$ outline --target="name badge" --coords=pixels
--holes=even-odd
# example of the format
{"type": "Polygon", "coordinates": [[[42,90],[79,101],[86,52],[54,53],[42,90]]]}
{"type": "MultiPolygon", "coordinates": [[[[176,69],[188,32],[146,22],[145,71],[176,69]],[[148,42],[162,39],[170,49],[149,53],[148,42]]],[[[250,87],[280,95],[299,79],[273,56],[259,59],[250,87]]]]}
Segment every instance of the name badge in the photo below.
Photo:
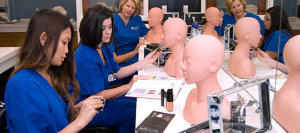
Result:
{"type": "Polygon", "coordinates": [[[108,81],[111,82],[116,80],[117,73],[113,73],[115,74],[109,74],[108,77],[108,81]]]}

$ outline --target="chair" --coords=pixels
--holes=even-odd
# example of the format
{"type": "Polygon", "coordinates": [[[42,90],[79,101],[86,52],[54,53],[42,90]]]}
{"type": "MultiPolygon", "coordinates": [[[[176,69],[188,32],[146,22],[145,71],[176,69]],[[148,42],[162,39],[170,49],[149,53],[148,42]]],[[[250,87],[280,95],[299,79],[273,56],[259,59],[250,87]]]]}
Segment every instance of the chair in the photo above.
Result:
{"type": "Polygon", "coordinates": [[[5,108],[1,110],[0,113],[0,132],[3,133],[9,133],[7,125],[5,108]]]}
{"type": "Polygon", "coordinates": [[[119,129],[119,127],[115,126],[100,126],[96,127],[86,127],[82,129],[79,133],[118,133],[119,129]]]}

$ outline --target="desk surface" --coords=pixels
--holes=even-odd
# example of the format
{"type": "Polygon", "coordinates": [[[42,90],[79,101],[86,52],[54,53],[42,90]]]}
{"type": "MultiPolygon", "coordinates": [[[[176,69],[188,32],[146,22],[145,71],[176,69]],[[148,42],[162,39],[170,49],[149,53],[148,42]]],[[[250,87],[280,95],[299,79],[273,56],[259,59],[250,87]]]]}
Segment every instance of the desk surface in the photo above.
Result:
{"type": "Polygon", "coordinates": [[[16,65],[18,62],[18,55],[19,47],[0,47],[0,73],[1,73],[5,71],[9,68],[16,65]]]}
{"type": "MultiPolygon", "coordinates": [[[[162,112],[176,114],[172,121],[170,123],[164,132],[169,133],[179,132],[190,127],[189,123],[183,119],[183,110],[187,96],[190,91],[197,86],[194,84],[190,84],[192,85],[185,84],[174,103],[174,108],[173,112],[167,112],[165,108],[161,107],[160,100],[149,99],[137,98],[136,123],[136,128],[153,110],[162,112]]],[[[218,79],[220,86],[224,89],[228,88],[232,86],[234,82],[238,82],[244,80],[232,75],[228,70],[227,62],[229,57],[227,55],[227,60],[226,57],[223,65],[221,70],[219,70],[218,75],[218,79]]],[[[138,71],[139,75],[140,74],[151,76],[168,76],[165,72],[163,67],[157,67],[151,64],[138,71]]],[[[254,58],[254,62],[257,68],[256,76],[259,77],[273,75],[275,75],[276,70],[261,62],[255,59],[254,58]]],[[[276,122],[272,117],[272,123],[273,127],[270,133],[285,132],[276,122]]],[[[252,92],[247,92],[254,96],[258,98],[258,93],[254,87],[252,92]]],[[[274,94],[274,92],[271,92],[270,102],[272,103],[274,94]]],[[[140,59],[143,58],[143,53],[140,54],[140,59]]],[[[229,101],[237,98],[229,98],[227,97],[229,101]]],[[[247,91],[251,91],[251,89],[247,89],[247,91]]],[[[282,73],[279,70],[278,73],[282,73]]]]}

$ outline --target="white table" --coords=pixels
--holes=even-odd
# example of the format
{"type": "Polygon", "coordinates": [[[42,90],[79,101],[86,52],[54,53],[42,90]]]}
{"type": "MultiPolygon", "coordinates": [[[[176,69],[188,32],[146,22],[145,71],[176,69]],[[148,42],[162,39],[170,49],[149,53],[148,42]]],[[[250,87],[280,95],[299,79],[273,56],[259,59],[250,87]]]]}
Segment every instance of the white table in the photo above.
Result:
{"type": "MultiPolygon", "coordinates": [[[[174,108],[173,112],[167,112],[165,108],[161,107],[160,100],[149,99],[137,98],[136,123],[136,128],[153,110],[161,112],[176,114],[173,119],[165,130],[164,133],[170,133],[179,132],[190,127],[189,123],[183,119],[183,110],[187,96],[190,91],[197,86],[194,84],[189,85],[185,84],[174,103],[174,108]]],[[[228,71],[228,67],[227,63],[229,56],[227,55],[223,64],[223,68],[219,70],[218,75],[218,81],[223,90],[233,86],[233,83],[243,80],[233,75],[228,71]]],[[[139,75],[140,74],[151,76],[168,76],[165,72],[163,67],[157,67],[151,64],[138,71],[139,75]]],[[[264,76],[275,75],[276,69],[273,69],[265,64],[254,59],[255,64],[257,68],[256,76],[264,76]]],[[[272,117],[272,123],[273,129],[269,132],[274,133],[280,133],[285,132],[276,122],[272,117]]],[[[258,88],[254,87],[252,92],[249,93],[258,99],[258,92],[254,90],[258,88]]],[[[229,101],[236,100],[237,97],[232,96],[227,97],[229,101]]],[[[271,90],[270,95],[270,101],[272,104],[274,94],[271,90]]],[[[245,91],[242,95],[249,100],[250,98],[245,91]]],[[[259,124],[256,120],[249,120],[247,119],[250,123],[259,124]]],[[[138,58],[143,59],[143,53],[141,52],[138,58]]],[[[253,108],[248,109],[253,111],[254,105],[253,108]]],[[[251,91],[251,89],[247,89],[247,91],[251,91]]],[[[277,73],[281,73],[280,71],[277,73]]]]}
{"type": "Polygon", "coordinates": [[[18,56],[19,47],[0,47],[0,73],[2,73],[13,66],[14,66],[18,63],[19,59],[18,56]]]}

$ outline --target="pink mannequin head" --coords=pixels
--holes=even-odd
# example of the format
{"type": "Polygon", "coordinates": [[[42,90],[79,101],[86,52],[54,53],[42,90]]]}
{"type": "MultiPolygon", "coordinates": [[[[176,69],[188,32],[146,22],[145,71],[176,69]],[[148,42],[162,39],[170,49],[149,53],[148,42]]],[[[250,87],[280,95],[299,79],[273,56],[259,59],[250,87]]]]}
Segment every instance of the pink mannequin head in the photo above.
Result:
{"type": "MultiPolygon", "coordinates": [[[[186,83],[191,84],[196,83],[196,88],[192,89],[188,94],[183,112],[183,116],[185,120],[192,125],[202,122],[208,119],[207,99],[206,95],[222,90],[217,78],[217,73],[221,67],[223,63],[225,55],[224,49],[222,43],[216,38],[210,35],[198,35],[189,40],[185,47],[183,57],[183,64],[180,66],[183,71],[183,75],[186,83]]],[[[222,115],[228,118],[230,115],[230,105],[226,97],[222,103],[222,115]]]]}
{"type": "Polygon", "coordinates": [[[210,23],[214,25],[215,26],[219,26],[222,21],[223,20],[219,9],[215,7],[209,7],[205,12],[205,18],[208,24],[209,23],[210,23]]]}
{"type": "Polygon", "coordinates": [[[154,7],[149,10],[148,19],[149,26],[152,27],[158,24],[161,24],[161,20],[162,21],[164,16],[163,12],[160,8],[154,7]]]}
{"type": "Polygon", "coordinates": [[[184,20],[183,20],[179,18],[170,18],[164,23],[163,28],[163,32],[161,36],[165,48],[173,46],[175,44],[181,42],[179,43],[183,44],[183,40],[184,40],[187,34],[187,25],[184,20]]]}
{"type": "Polygon", "coordinates": [[[190,40],[188,42],[185,47],[183,58],[183,63],[181,67],[186,83],[190,84],[195,83],[203,82],[204,81],[213,75],[217,76],[216,75],[218,71],[221,67],[223,63],[225,54],[224,49],[220,41],[214,37],[209,35],[201,35],[194,37],[190,40]]]}
{"type": "Polygon", "coordinates": [[[300,71],[298,65],[299,67],[300,59],[300,58],[296,58],[294,57],[299,57],[300,55],[299,51],[300,49],[299,41],[300,39],[300,35],[296,35],[298,36],[295,36],[289,40],[286,44],[284,48],[283,54],[283,58],[286,65],[290,73],[294,73],[295,71],[299,72],[300,71]]]}
{"type": "Polygon", "coordinates": [[[251,45],[252,46],[257,47],[260,41],[260,39],[262,36],[260,33],[260,26],[259,22],[255,19],[251,17],[244,17],[237,21],[237,23],[235,25],[234,30],[236,37],[237,38],[239,42],[245,42],[251,45]]]}
{"type": "Polygon", "coordinates": [[[300,46],[299,42],[300,38],[300,34],[292,38],[286,43],[284,48],[283,55],[284,61],[289,71],[289,75],[285,83],[284,84],[276,94],[275,96],[273,110],[273,116],[282,127],[288,131],[286,132],[295,133],[300,131],[299,123],[300,121],[300,107],[294,105],[297,105],[299,100],[300,100],[299,94],[300,92],[299,88],[300,84],[299,82],[300,74],[300,60],[298,57],[300,56],[299,49],[300,51],[300,46]]]}

